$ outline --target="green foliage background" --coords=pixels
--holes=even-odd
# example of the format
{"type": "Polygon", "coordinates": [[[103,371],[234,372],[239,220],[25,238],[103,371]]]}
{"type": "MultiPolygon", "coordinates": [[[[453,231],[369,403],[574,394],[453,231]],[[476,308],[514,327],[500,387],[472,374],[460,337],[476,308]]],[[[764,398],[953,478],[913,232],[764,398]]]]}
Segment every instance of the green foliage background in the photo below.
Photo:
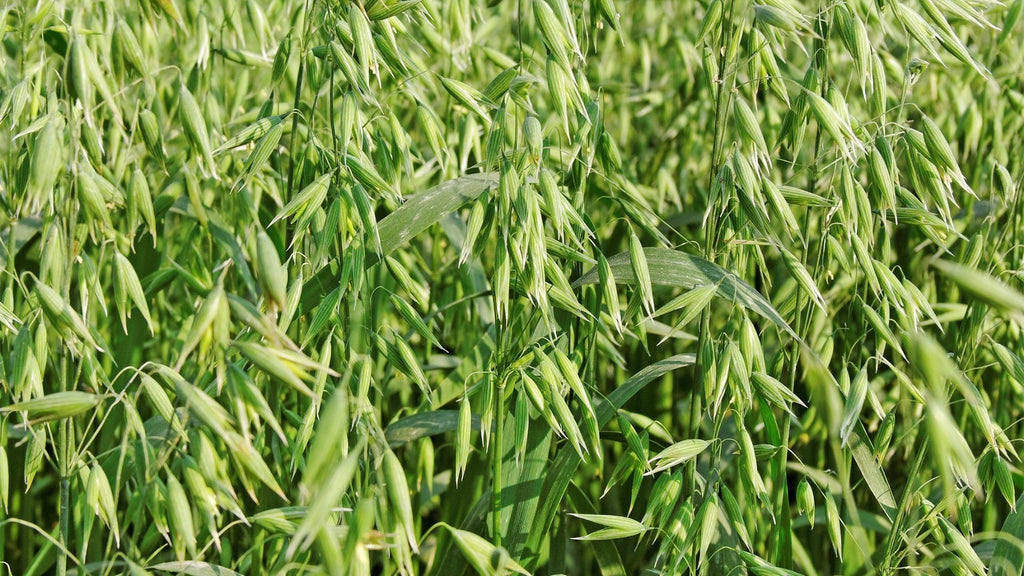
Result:
{"type": "Polygon", "coordinates": [[[345,0],[70,2],[38,0],[0,7],[3,35],[0,122],[0,558],[10,573],[363,574],[557,573],[858,574],[1020,574],[1024,526],[1017,503],[1024,375],[1021,200],[1024,91],[1020,44],[1022,0],[918,0],[642,2],[618,0],[345,0]]]}

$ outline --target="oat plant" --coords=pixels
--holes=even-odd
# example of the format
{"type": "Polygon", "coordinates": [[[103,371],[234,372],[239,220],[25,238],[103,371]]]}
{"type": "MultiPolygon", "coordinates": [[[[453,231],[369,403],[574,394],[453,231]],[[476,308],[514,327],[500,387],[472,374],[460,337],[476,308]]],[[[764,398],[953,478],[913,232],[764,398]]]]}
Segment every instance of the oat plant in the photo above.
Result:
{"type": "Polygon", "coordinates": [[[6,574],[605,574],[1020,574],[1024,561],[1020,444],[1024,414],[1024,89],[1022,0],[697,0],[479,0],[26,1],[0,4],[0,565],[6,574]]]}

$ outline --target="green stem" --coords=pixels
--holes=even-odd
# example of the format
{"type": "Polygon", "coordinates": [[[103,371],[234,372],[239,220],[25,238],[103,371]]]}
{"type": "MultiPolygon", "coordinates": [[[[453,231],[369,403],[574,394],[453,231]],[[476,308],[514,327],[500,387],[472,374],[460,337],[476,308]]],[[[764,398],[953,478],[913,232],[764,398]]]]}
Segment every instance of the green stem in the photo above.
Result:
{"type": "MultiPolygon", "coordinates": [[[[65,418],[59,421],[58,428],[57,443],[59,483],[59,496],[60,504],[58,537],[62,551],[58,553],[56,567],[56,576],[65,576],[67,572],[67,551],[70,545],[69,537],[70,505],[69,459],[70,439],[69,421],[65,418]]],[[[60,360],[61,365],[59,387],[60,391],[66,391],[67,385],[67,356],[62,356],[60,360]]]]}
{"type": "MultiPolygon", "coordinates": [[[[70,440],[69,419],[60,419],[56,439],[56,450],[59,481],[59,499],[58,538],[61,550],[57,552],[56,576],[65,576],[67,572],[67,557],[70,550],[70,468],[69,464],[70,440]]],[[[68,223],[76,222],[78,217],[76,203],[68,198],[58,204],[58,218],[62,217],[65,230],[65,238],[68,243],[66,254],[74,254],[74,227],[68,223]]],[[[76,117],[75,104],[69,96],[66,113],[70,126],[73,159],[78,157],[81,134],[80,120],[76,117]]],[[[70,369],[66,351],[62,351],[59,355],[57,370],[57,392],[68,391],[70,369]]],[[[52,286],[65,295],[70,291],[71,264],[69,261],[59,286],[52,286]]],[[[70,75],[70,47],[65,58],[66,73],[70,75]]],[[[77,14],[72,17],[72,25],[77,35],[78,22],[77,14]]],[[[77,162],[72,161],[72,175],[76,175],[78,170],[77,162]]],[[[70,182],[64,193],[71,194],[70,182]]]]}
{"type": "MultiPolygon", "coordinates": [[[[725,135],[727,122],[730,95],[735,78],[730,61],[731,52],[729,48],[734,31],[732,22],[737,0],[732,0],[722,20],[717,52],[720,56],[715,83],[715,118],[712,162],[709,173],[708,190],[709,198],[723,160],[725,135]]],[[[714,378],[715,374],[711,372],[712,366],[707,365],[699,353],[696,369],[695,388],[691,394],[691,399],[687,438],[698,438],[702,417],[704,392],[709,378],[714,378]]],[[[705,229],[704,246],[705,258],[712,262],[718,263],[717,248],[719,229],[717,220],[713,217],[708,217],[705,229]]],[[[710,320],[710,310],[706,309],[701,313],[698,337],[698,350],[703,350],[710,342],[711,337],[710,320]]],[[[696,460],[691,460],[686,467],[683,483],[684,493],[693,493],[696,481],[696,460]]],[[[715,205],[709,205],[706,210],[717,211],[715,205]]]]}
{"type": "MultiPolygon", "coordinates": [[[[703,407],[704,392],[707,380],[716,376],[709,371],[711,367],[703,364],[700,353],[698,356],[698,361],[696,366],[697,374],[695,380],[695,387],[691,394],[690,410],[688,426],[687,438],[698,438],[703,407]]],[[[692,459],[687,463],[683,478],[683,494],[694,494],[696,483],[696,459],[692,459]]],[[[710,331],[710,313],[706,308],[701,314],[701,325],[699,333],[698,350],[702,350],[706,342],[711,338],[710,331]]]]}
{"type": "MultiPolygon", "coordinates": [[[[299,116],[298,111],[300,106],[307,54],[307,34],[302,34],[299,64],[298,72],[296,78],[295,97],[293,106],[294,112],[292,120],[292,131],[290,135],[289,153],[289,164],[287,184],[288,198],[292,198],[294,194],[294,179],[296,163],[295,159],[297,154],[297,141],[299,116]]],[[[305,9],[306,13],[310,14],[310,5],[307,0],[305,9]]],[[[309,22],[304,20],[304,27],[308,33],[309,27],[309,22]]]]}
{"type": "Polygon", "coordinates": [[[502,484],[502,477],[504,425],[504,378],[500,377],[494,397],[495,429],[492,451],[492,538],[495,546],[502,546],[501,514],[502,504],[501,496],[502,484]]]}

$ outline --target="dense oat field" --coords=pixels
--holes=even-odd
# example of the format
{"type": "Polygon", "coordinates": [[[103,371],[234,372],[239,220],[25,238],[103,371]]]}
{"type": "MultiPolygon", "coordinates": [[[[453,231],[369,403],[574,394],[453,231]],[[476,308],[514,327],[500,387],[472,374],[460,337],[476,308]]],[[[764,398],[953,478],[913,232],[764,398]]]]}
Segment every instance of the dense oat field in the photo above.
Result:
{"type": "Polygon", "coordinates": [[[18,575],[502,574],[1019,575],[1024,561],[1021,437],[1024,414],[1024,127],[1023,0],[658,0],[212,0],[6,1],[0,13],[0,573],[18,575]]]}

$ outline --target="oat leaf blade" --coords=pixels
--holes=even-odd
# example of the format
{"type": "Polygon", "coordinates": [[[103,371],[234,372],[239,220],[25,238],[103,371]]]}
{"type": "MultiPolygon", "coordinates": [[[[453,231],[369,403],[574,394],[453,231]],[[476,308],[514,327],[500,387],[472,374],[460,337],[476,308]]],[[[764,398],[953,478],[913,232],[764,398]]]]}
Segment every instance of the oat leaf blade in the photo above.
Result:
{"type": "Polygon", "coordinates": [[[1001,533],[993,551],[990,566],[992,576],[1012,576],[1021,574],[1024,569],[1024,494],[1015,503],[1016,510],[1007,516],[1001,528],[1001,533]]]}
{"type": "MultiPolygon", "coordinates": [[[[418,194],[410,196],[408,200],[393,212],[378,222],[377,228],[381,243],[381,257],[388,255],[432,225],[440,221],[442,217],[474,199],[497,183],[497,175],[493,173],[484,173],[465,176],[442,183],[418,194]]],[[[379,257],[368,255],[368,265],[371,258],[375,261],[379,257]]]]}
{"type": "MultiPolygon", "coordinates": [[[[680,251],[663,248],[647,247],[643,249],[652,284],[676,287],[688,290],[707,285],[718,285],[717,296],[742,306],[766,318],[797,341],[802,340],[773,306],[751,286],[732,272],[708,260],[680,251]]],[[[620,253],[608,259],[609,267],[617,282],[631,284],[636,283],[630,253],[620,253]]],[[[576,281],[575,286],[599,283],[598,270],[593,268],[576,281]]]]}
{"type": "MultiPolygon", "coordinates": [[[[395,448],[422,438],[433,436],[456,430],[458,424],[459,410],[435,410],[403,417],[389,424],[385,430],[385,436],[390,446],[395,448]]],[[[471,429],[479,431],[479,416],[472,416],[471,421],[471,429]]]]}

